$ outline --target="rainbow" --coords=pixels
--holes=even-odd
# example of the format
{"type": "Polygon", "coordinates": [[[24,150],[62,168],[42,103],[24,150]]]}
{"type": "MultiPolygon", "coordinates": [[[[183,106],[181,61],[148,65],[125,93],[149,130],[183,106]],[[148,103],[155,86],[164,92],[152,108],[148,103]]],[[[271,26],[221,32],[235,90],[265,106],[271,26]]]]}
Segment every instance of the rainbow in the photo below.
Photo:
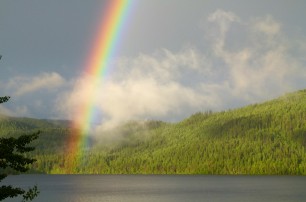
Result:
{"type": "Polygon", "coordinates": [[[86,89],[87,92],[86,99],[75,112],[73,120],[71,134],[69,135],[68,146],[68,154],[67,162],[65,162],[66,173],[78,173],[77,167],[79,167],[82,162],[81,161],[84,150],[87,144],[87,137],[90,132],[91,124],[93,121],[96,106],[97,96],[102,92],[99,92],[99,87],[110,68],[111,59],[118,48],[121,37],[132,7],[132,0],[108,0],[107,3],[106,9],[103,9],[103,13],[94,38],[93,43],[86,65],[86,67],[83,74],[91,84],[90,89],[86,89]]]}

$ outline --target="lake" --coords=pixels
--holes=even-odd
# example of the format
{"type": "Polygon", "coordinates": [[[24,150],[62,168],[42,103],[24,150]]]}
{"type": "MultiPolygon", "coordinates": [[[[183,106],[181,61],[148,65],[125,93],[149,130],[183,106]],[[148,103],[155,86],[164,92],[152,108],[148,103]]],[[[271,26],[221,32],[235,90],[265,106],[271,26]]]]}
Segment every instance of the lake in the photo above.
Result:
{"type": "MultiPolygon", "coordinates": [[[[306,176],[236,176],[222,175],[218,176],[208,175],[17,175],[7,177],[0,185],[5,184],[9,184],[26,188],[37,184],[40,191],[39,196],[33,201],[56,202],[98,202],[102,201],[111,202],[138,202],[147,201],[151,202],[159,201],[164,202],[190,201],[194,202],[199,201],[227,201],[231,202],[260,201],[275,201],[279,202],[284,201],[292,202],[299,201],[306,201],[306,176]]],[[[20,198],[5,200],[8,201],[20,201],[20,198]]]]}

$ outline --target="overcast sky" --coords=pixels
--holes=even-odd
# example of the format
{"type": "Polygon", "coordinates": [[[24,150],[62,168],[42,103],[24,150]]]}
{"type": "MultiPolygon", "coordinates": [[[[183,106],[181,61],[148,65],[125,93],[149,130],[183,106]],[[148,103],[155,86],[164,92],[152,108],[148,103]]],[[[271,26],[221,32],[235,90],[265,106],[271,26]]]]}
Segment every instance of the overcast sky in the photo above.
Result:
{"type": "MultiPolygon", "coordinates": [[[[234,108],[274,98],[288,92],[306,88],[306,22],[306,0],[222,0],[134,0],[132,11],[129,16],[113,59],[107,78],[102,82],[101,91],[96,109],[99,121],[108,122],[116,122],[131,119],[160,119],[166,121],[177,121],[187,117],[196,112],[210,110],[216,111],[234,108]]],[[[24,116],[38,118],[73,119],[73,112],[85,98],[86,89],[75,88],[81,83],[91,86],[90,80],[84,79],[83,72],[90,51],[93,36],[105,6],[104,1],[94,0],[30,0],[24,1],[0,0],[0,53],[3,57],[0,62],[0,96],[8,95],[12,97],[10,102],[0,105],[0,113],[15,116],[24,116]]]]}

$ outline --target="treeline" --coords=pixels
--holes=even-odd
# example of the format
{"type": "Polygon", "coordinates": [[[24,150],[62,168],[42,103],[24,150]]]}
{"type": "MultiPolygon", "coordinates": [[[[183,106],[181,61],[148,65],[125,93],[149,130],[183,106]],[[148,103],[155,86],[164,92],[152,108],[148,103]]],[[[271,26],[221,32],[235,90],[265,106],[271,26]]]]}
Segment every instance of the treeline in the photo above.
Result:
{"type": "Polygon", "coordinates": [[[306,175],[306,90],[301,90],[261,104],[255,104],[239,109],[215,113],[211,112],[198,113],[183,121],[175,124],[166,123],[158,121],[130,122],[104,133],[105,138],[92,140],[95,144],[76,155],[66,152],[65,146],[69,130],[65,127],[59,127],[45,130],[34,155],[38,161],[32,166],[32,172],[55,173],[121,174],[257,174],[279,174],[306,175]],[[114,141],[108,137],[112,135],[119,137],[114,141]]]}

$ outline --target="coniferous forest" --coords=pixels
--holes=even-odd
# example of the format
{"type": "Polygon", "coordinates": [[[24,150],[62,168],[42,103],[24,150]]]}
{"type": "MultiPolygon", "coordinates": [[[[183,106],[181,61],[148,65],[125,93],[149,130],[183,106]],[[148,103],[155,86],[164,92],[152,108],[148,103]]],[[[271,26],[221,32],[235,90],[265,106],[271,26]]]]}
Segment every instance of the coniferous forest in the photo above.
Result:
{"type": "Polygon", "coordinates": [[[89,136],[87,141],[89,146],[76,156],[67,149],[70,130],[68,121],[58,121],[8,117],[4,115],[0,116],[0,137],[17,136],[25,133],[30,133],[40,130],[41,134],[34,144],[36,150],[29,155],[38,160],[32,166],[30,172],[35,173],[60,174],[70,173],[77,174],[251,174],[306,175],[306,89],[284,95],[276,99],[259,104],[250,105],[242,108],[219,112],[199,112],[178,123],[168,123],[160,121],[129,121],[113,129],[104,132],[103,137],[89,136]]]}

